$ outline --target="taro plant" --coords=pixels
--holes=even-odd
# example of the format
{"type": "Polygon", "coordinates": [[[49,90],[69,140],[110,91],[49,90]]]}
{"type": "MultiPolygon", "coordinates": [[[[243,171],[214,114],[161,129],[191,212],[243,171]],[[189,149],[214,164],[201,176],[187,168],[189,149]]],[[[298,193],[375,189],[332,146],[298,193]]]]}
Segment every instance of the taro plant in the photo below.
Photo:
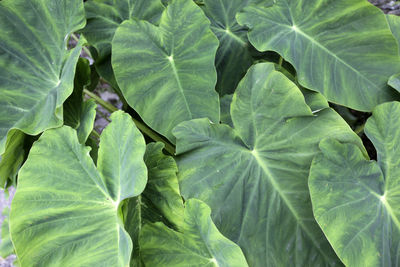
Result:
{"type": "Polygon", "coordinates": [[[1,257],[16,254],[18,266],[256,266],[399,266],[400,214],[399,190],[400,126],[400,18],[383,12],[365,0],[80,0],[1,0],[0,5],[0,183],[5,190],[16,186],[16,194],[2,224],[1,257]],[[104,91],[117,95],[119,106],[102,98],[104,91]],[[106,124],[99,128],[100,117],[105,117],[106,124]]]}

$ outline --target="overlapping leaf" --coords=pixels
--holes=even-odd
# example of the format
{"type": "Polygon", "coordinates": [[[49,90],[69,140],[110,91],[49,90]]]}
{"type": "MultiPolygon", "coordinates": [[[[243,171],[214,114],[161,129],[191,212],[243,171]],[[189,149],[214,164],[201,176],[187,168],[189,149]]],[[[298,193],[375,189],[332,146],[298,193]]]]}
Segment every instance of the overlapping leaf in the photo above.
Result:
{"type": "Polygon", "coordinates": [[[97,170],[89,154],[89,149],[80,144],[76,132],[68,126],[46,131],[34,145],[26,162],[20,172],[18,188],[12,204],[10,219],[11,236],[19,262],[23,266],[126,266],[129,262],[132,245],[129,235],[125,232],[119,213],[119,205],[124,199],[139,195],[145,187],[147,172],[143,159],[145,145],[143,137],[134,125],[129,115],[118,112],[111,116],[112,122],[104,131],[101,137],[97,170]]]}
{"type": "Polygon", "coordinates": [[[211,24],[202,11],[194,2],[185,0],[174,0],[167,8],[162,15],[159,28],[145,21],[130,20],[121,24],[116,33],[112,45],[112,63],[118,83],[125,98],[130,106],[135,109],[146,123],[155,130],[167,137],[170,141],[174,142],[174,138],[170,131],[181,122],[195,118],[206,117],[215,122],[219,122],[219,102],[218,95],[214,89],[216,81],[216,72],[214,64],[215,55],[218,45],[218,41],[209,28],[211,24]]]}
{"type": "Polygon", "coordinates": [[[395,266],[400,264],[399,255],[400,229],[400,203],[399,199],[400,189],[400,151],[398,147],[400,143],[400,134],[398,124],[400,117],[400,102],[392,102],[380,105],[374,110],[373,115],[367,122],[365,132],[377,149],[378,157],[378,162],[368,160],[363,154],[358,147],[352,144],[343,144],[335,140],[328,139],[321,142],[320,146],[322,153],[315,158],[310,171],[309,186],[315,217],[337,254],[346,266],[395,266]]]}
{"type": "Polygon", "coordinates": [[[80,44],[70,52],[65,47],[70,33],[79,29],[85,25],[83,4],[81,0],[33,0],[29,1],[21,0],[2,0],[0,4],[0,154],[4,153],[7,135],[12,135],[13,129],[18,129],[28,134],[35,135],[49,128],[61,126],[63,121],[62,116],[63,112],[62,105],[65,100],[72,92],[75,67],[81,48],[80,44]]]}
{"type": "Polygon", "coordinates": [[[236,20],[235,15],[244,7],[248,4],[249,0],[205,0],[203,10],[211,22],[211,29],[218,38],[220,42],[215,61],[218,73],[218,81],[216,87],[217,91],[222,95],[233,93],[238,83],[252,63],[252,59],[249,48],[250,45],[247,39],[247,28],[239,25],[236,20]]]}
{"type": "Polygon", "coordinates": [[[96,115],[96,103],[92,100],[83,101],[83,89],[91,83],[90,76],[91,78],[91,72],[89,63],[88,59],[80,58],[78,62],[77,67],[74,83],[74,91],[64,104],[64,124],[72,127],[77,130],[78,139],[80,143],[84,144],[88,138],[93,128],[96,115]]]}
{"type": "Polygon", "coordinates": [[[307,184],[308,172],[313,156],[318,152],[318,142],[328,136],[334,136],[344,141],[361,142],[338,114],[328,108],[314,114],[306,104],[303,96],[298,88],[280,72],[275,71],[273,64],[258,64],[251,68],[239,85],[234,95],[231,110],[234,129],[226,125],[212,124],[205,118],[182,123],[173,130],[177,140],[177,148],[180,186],[184,198],[199,198],[211,206],[213,219],[221,233],[241,246],[250,266],[311,266],[328,265],[338,263],[337,259],[313,217],[307,184]]]}
{"type": "Polygon", "coordinates": [[[370,111],[378,104],[390,100],[396,99],[400,96],[386,84],[390,76],[400,72],[400,59],[398,55],[398,47],[389,28],[384,15],[381,11],[364,0],[279,0],[270,8],[266,8],[263,3],[248,6],[245,11],[237,16],[239,23],[248,26],[250,30],[248,35],[251,43],[260,51],[274,50],[280,54],[296,68],[299,82],[305,87],[322,93],[329,101],[364,111],[370,111]]]}
{"type": "Polygon", "coordinates": [[[117,86],[111,65],[111,42],[118,27],[124,20],[128,20],[132,18],[148,20],[153,23],[158,23],[159,19],[164,8],[160,0],[90,0],[85,3],[85,8],[87,21],[87,25],[82,32],[90,44],[95,47],[97,51],[96,60],[96,67],[101,76],[110,82],[115,87],[117,86]]]}
{"type": "Polygon", "coordinates": [[[131,266],[142,266],[141,249],[139,241],[139,237],[143,225],[152,222],[163,222],[176,228],[182,224],[183,220],[183,201],[180,194],[177,176],[177,166],[174,159],[170,156],[164,155],[162,151],[164,145],[161,143],[148,143],[144,158],[148,171],[148,182],[144,191],[140,196],[130,199],[124,207],[124,220],[125,228],[132,238],[133,244],[133,248],[131,262],[131,266]]]}
{"type": "Polygon", "coordinates": [[[176,267],[199,266],[242,267],[248,266],[243,253],[237,245],[222,235],[213,223],[210,215],[211,211],[209,207],[199,200],[191,199],[186,202],[185,207],[184,221],[179,233],[160,223],[150,224],[144,226],[141,234],[142,258],[147,266],[172,266],[176,267]]]}

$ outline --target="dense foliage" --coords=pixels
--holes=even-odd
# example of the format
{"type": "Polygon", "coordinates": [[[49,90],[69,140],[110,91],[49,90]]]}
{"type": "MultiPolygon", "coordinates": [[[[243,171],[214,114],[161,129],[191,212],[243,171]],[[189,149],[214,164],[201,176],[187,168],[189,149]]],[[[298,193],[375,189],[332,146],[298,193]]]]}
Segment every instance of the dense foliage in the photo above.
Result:
{"type": "Polygon", "coordinates": [[[0,184],[6,191],[11,185],[18,189],[2,228],[1,257],[15,252],[19,266],[331,266],[399,266],[400,215],[400,17],[385,14],[365,0],[87,0],[1,0],[0,6],[0,184]],[[98,84],[105,84],[121,98],[121,110],[97,96],[98,84]],[[100,133],[93,126],[100,106],[111,113],[108,126],[100,133]]]}

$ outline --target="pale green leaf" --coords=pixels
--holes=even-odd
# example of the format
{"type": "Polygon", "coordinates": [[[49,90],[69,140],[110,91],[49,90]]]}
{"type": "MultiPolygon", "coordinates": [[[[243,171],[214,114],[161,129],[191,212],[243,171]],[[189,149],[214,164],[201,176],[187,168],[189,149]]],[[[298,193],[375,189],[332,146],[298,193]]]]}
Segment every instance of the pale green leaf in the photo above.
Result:
{"type": "Polygon", "coordinates": [[[174,0],[162,14],[159,28],[145,21],[130,20],[121,24],[116,33],[113,42],[112,64],[120,88],[129,105],[136,110],[147,125],[167,137],[171,142],[176,141],[170,131],[180,122],[196,118],[206,117],[215,122],[219,122],[219,101],[218,94],[214,89],[217,75],[214,63],[218,42],[209,28],[211,24],[202,11],[194,2],[185,0],[174,0]]]}
{"type": "Polygon", "coordinates": [[[85,9],[87,21],[87,25],[82,31],[82,32],[90,44],[96,48],[95,61],[96,69],[101,76],[108,81],[115,87],[117,86],[112,68],[111,67],[111,42],[118,27],[124,20],[128,20],[132,18],[147,20],[153,23],[158,23],[159,19],[164,8],[160,0],[90,0],[85,3],[85,9]]]}
{"type": "Polygon", "coordinates": [[[325,140],[320,143],[321,154],[314,158],[310,172],[309,186],[315,217],[337,254],[346,266],[396,266],[400,264],[398,244],[400,239],[400,202],[399,198],[400,182],[400,152],[397,148],[400,143],[400,136],[398,124],[400,117],[400,102],[391,102],[380,105],[374,109],[372,117],[368,119],[365,128],[365,133],[375,146],[378,156],[378,162],[368,160],[358,148],[352,144],[345,144],[331,139],[325,140]]]}
{"type": "Polygon", "coordinates": [[[6,143],[5,151],[3,155],[1,155],[0,160],[0,187],[4,189],[6,185],[8,180],[14,181],[19,169],[24,161],[26,152],[24,148],[25,139],[26,135],[19,130],[13,130],[9,133],[9,137],[6,143]]]}
{"type": "Polygon", "coordinates": [[[234,243],[222,235],[212,221],[210,208],[202,202],[194,199],[191,199],[186,202],[185,206],[184,222],[180,232],[175,231],[167,227],[161,223],[149,224],[143,227],[140,237],[140,241],[142,248],[142,258],[147,266],[167,267],[171,266],[178,267],[203,266],[234,267],[244,267],[248,266],[245,258],[239,247],[234,243]]]}
{"type": "Polygon", "coordinates": [[[276,51],[294,66],[297,71],[299,83],[305,87],[322,93],[329,101],[363,111],[371,111],[377,104],[400,98],[399,94],[388,86],[387,82],[390,76],[400,72],[400,59],[396,42],[393,36],[383,13],[365,0],[356,0],[352,1],[344,0],[278,0],[272,7],[267,8],[262,3],[258,5],[248,5],[243,13],[239,13],[237,17],[239,23],[248,26],[250,30],[248,36],[251,43],[260,51],[276,51]]]}
{"type": "Polygon", "coordinates": [[[81,0],[33,0],[29,1],[21,0],[2,0],[0,4],[0,155],[4,152],[7,136],[12,129],[18,129],[28,134],[35,135],[49,128],[61,126],[63,122],[63,111],[62,104],[72,92],[75,68],[81,49],[81,44],[69,51],[65,48],[70,33],[82,28],[85,24],[83,4],[81,0]]]}
{"type": "Polygon", "coordinates": [[[3,221],[1,225],[1,234],[0,253],[0,257],[5,259],[6,258],[11,255],[14,254],[14,250],[13,245],[11,241],[9,229],[9,210],[7,206],[3,211],[3,215],[4,217],[3,221]]]}
{"type": "Polygon", "coordinates": [[[266,63],[253,66],[240,83],[233,97],[231,112],[234,129],[226,125],[213,124],[204,118],[182,123],[173,130],[177,140],[179,179],[182,193],[185,199],[198,198],[207,203],[213,211],[212,218],[223,235],[240,245],[250,266],[323,266],[339,264],[338,260],[313,217],[307,182],[309,167],[313,157],[318,151],[318,143],[325,137],[334,136],[344,141],[354,142],[362,146],[361,141],[340,116],[331,109],[327,108],[313,114],[299,89],[281,73],[276,71],[273,64],[266,63]]]}
{"type": "Polygon", "coordinates": [[[125,232],[118,205],[125,199],[136,196],[143,190],[147,177],[147,172],[143,159],[145,147],[144,139],[128,115],[120,111],[111,115],[112,121],[102,134],[100,144],[98,166],[98,171],[89,155],[89,148],[79,143],[76,131],[67,126],[55,129],[47,130],[33,146],[26,162],[20,171],[17,191],[11,206],[10,223],[11,237],[21,266],[128,266],[132,247],[129,235],[125,232]]]}
{"type": "Polygon", "coordinates": [[[126,229],[133,241],[133,248],[131,262],[131,266],[142,266],[141,251],[141,247],[139,241],[139,235],[144,224],[152,222],[163,222],[178,229],[180,228],[183,221],[183,212],[184,208],[182,198],[180,194],[177,176],[177,166],[174,159],[170,156],[164,155],[162,151],[164,145],[161,143],[148,143],[144,158],[148,171],[148,182],[145,189],[141,195],[137,197],[129,199],[124,208],[124,221],[126,229]]]}
{"type": "Polygon", "coordinates": [[[388,22],[393,35],[396,39],[398,44],[399,50],[399,54],[400,52],[400,17],[395,15],[388,15],[390,14],[386,15],[386,18],[388,22]]]}

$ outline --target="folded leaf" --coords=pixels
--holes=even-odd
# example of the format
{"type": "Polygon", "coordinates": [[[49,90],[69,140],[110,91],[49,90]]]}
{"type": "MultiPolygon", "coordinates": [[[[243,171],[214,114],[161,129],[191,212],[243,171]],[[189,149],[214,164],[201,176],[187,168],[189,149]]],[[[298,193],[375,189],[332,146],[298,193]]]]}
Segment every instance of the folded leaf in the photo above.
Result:
{"type": "Polygon", "coordinates": [[[240,245],[250,266],[309,266],[332,265],[340,263],[313,217],[307,182],[309,167],[313,157],[318,151],[318,142],[328,136],[334,136],[344,141],[354,142],[362,146],[360,139],[354,134],[344,120],[332,110],[328,108],[314,114],[306,104],[303,95],[295,85],[281,73],[276,71],[272,63],[254,65],[240,83],[233,97],[231,112],[234,129],[226,125],[214,124],[203,118],[182,123],[173,130],[177,140],[179,177],[182,194],[186,199],[197,198],[207,203],[213,211],[212,218],[223,235],[240,245]]]}
{"type": "Polygon", "coordinates": [[[218,41],[209,28],[211,24],[202,11],[194,2],[185,0],[174,0],[163,13],[159,28],[145,21],[130,20],[121,24],[116,33],[113,42],[112,64],[118,83],[125,98],[130,106],[136,110],[147,125],[165,136],[171,141],[175,141],[171,131],[180,122],[196,118],[206,117],[215,122],[219,122],[219,100],[218,95],[214,89],[216,81],[216,71],[214,65],[215,55],[218,45],[218,41]]]}
{"type": "Polygon", "coordinates": [[[299,83],[305,87],[322,93],[329,101],[363,111],[370,111],[378,104],[391,100],[398,99],[399,95],[387,85],[388,78],[395,73],[400,73],[400,58],[398,54],[398,47],[382,11],[373,6],[365,0],[309,0],[305,1],[293,0],[279,0],[270,8],[265,8],[264,4],[248,6],[243,13],[239,13],[237,17],[239,23],[248,26],[250,30],[248,36],[251,43],[260,51],[272,50],[278,52],[297,69],[299,83]]]}
{"type": "Polygon", "coordinates": [[[400,118],[400,102],[392,102],[383,104],[374,109],[373,116],[369,118],[365,127],[365,132],[376,148],[378,155],[378,162],[371,161],[366,158],[357,146],[350,144],[343,144],[335,140],[328,139],[321,142],[320,147],[323,152],[314,158],[310,172],[309,186],[315,217],[337,254],[346,266],[395,266],[400,264],[398,245],[400,241],[400,202],[399,198],[400,172],[400,152],[398,148],[400,141],[398,125],[400,118]]]}
{"type": "Polygon", "coordinates": [[[0,4],[0,154],[4,153],[7,136],[12,129],[18,129],[27,134],[35,135],[49,128],[62,126],[63,120],[63,113],[62,104],[72,92],[75,68],[81,49],[80,45],[69,51],[65,48],[70,33],[82,28],[85,24],[83,4],[81,0],[33,0],[29,1],[21,0],[2,0],[0,4]]]}
{"type": "Polygon", "coordinates": [[[220,233],[212,221],[210,216],[211,212],[210,208],[205,204],[199,200],[191,199],[186,202],[183,227],[179,233],[160,223],[145,225],[141,233],[140,241],[142,245],[142,256],[146,265],[150,267],[153,266],[163,267],[172,266],[176,267],[201,266],[238,267],[244,267],[248,266],[245,258],[239,247],[220,233]]]}
{"type": "Polygon", "coordinates": [[[68,126],[47,130],[33,146],[26,162],[20,171],[17,191],[11,207],[10,224],[11,236],[19,262],[23,266],[125,266],[129,264],[132,245],[129,235],[125,232],[119,210],[119,205],[124,199],[139,195],[143,190],[146,183],[147,172],[143,159],[145,144],[143,137],[133,123],[129,115],[118,112],[111,115],[112,121],[104,131],[101,137],[97,170],[89,154],[89,148],[79,143],[76,132],[68,126]]]}

